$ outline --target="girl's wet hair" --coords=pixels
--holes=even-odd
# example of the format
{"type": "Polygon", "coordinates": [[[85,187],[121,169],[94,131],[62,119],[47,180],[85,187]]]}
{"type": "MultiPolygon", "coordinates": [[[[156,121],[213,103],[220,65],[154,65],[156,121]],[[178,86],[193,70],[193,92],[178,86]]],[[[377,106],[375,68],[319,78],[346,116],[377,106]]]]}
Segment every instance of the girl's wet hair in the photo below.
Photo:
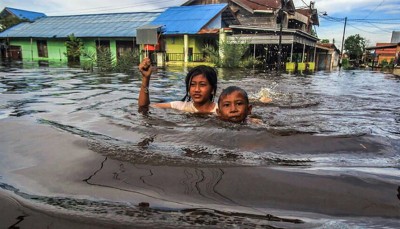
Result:
{"type": "Polygon", "coordinates": [[[213,93],[210,97],[210,101],[214,101],[214,99],[217,89],[217,73],[215,69],[209,66],[201,65],[200,65],[191,69],[187,74],[185,79],[186,89],[186,93],[182,101],[191,101],[191,97],[189,94],[190,85],[193,77],[199,75],[203,74],[206,77],[212,88],[213,93]]]}
{"type": "Polygon", "coordinates": [[[226,88],[224,88],[219,97],[218,103],[220,102],[222,98],[236,91],[240,92],[243,96],[245,100],[246,103],[249,104],[249,101],[247,92],[243,89],[239,87],[235,86],[230,86],[226,88]]]}

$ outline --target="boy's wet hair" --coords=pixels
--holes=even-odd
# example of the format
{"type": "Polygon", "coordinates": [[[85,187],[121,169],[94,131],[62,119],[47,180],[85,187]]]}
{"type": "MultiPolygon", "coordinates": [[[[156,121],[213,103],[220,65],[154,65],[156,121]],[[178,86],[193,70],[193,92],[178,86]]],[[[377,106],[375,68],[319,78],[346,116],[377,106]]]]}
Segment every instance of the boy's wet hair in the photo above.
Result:
{"type": "Polygon", "coordinates": [[[226,88],[224,88],[219,97],[218,104],[219,104],[221,100],[222,102],[222,98],[236,91],[240,92],[243,96],[247,105],[248,103],[249,105],[249,101],[247,92],[243,89],[239,87],[235,86],[230,86],[226,88]]]}
{"type": "Polygon", "coordinates": [[[191,101],[191,97],[189,94],[190,85],[193,77],[199,75],[203,74],[207,79],[211,86],[213,91],[213,93],[210,98],[210,101],[214,101],[214,99],[217,89],[217,73],[215,69],[209,66],[204,65],[200,65],[191,69],[187,74],[185,79],[186,89],[186,93],[182,101],[191,101]]]}

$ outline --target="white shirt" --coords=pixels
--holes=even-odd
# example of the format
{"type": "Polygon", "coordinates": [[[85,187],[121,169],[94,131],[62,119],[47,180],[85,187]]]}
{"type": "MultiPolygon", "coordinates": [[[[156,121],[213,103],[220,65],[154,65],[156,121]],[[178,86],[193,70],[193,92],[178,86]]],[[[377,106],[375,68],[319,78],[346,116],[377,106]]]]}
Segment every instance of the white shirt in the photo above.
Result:
{"type": "MultiPolygon", "coordinates": [[[[174,102],[170,102],[171,106],[171,108],[179,110],[186,112],[193,113],[197,113],[199,112],[194,105],[193,101],[188,101],[190,102],[184,101],[172,101],[174,102]]],[[[210,112],[216,114],[217,105],[214,101],[214,108],[210,112]]]]}

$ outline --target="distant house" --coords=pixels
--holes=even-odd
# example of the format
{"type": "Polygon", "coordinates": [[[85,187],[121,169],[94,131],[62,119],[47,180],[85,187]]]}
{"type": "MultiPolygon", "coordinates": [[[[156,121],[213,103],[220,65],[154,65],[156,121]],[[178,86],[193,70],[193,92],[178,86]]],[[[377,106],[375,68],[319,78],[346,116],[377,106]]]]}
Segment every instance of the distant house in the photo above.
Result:
{"type": "MultiPolygon", "coordinates": [[[[30,11],[18,9],[7,7],[5,7],[0,13],[0,31],[2,31],[21,22],[33,22],[34,20],[47,16],[43,13],[30,11]]],[[[8,47],[7,42],[6,44],[5,40],[0,38],[0,52],[0,56],[4,56],[6,55],[6,51],[5,51],[8,47]]],[[[21,54],[17,52],[13,56],[17,56],[21,54]]]]}
{"type": "Polygon", "coordinates": [[[316,48],[317,46],[316,66],[317,70],[331,70],[338,66],[340,51],[334,44],[328,43],[317,43],[316,48]]]}
{"type": "Polygon", "coordinates": [[[280,5],[282,1],[272,0],[191,0],[182,5],[193,5],[217,3],[227,3],[240,24],[236,25],[230,25],[229,27],[232,31],[231,36],[226,37],[232,41],[245,41],[253,46],[252,48],[254,57],[259,58],[266,61],[267,65],[273,66],[276,65],[278,55],[278,44],[281,37],[282,51],[281,56],[283,62],[306,62],[315,61],[316,49],[316,43],[319,39],[312,34],[312,27],[319,24],[317,11],[312,3],[309,8],[297,10],[292,0],[287,1],[285,6],[280,5]],[[279,14],[281,7],[283,9],[281,18],[279,14]],[[282,36],[279,35],[282,24],[282,36]]]}
{"type": "Polygon", "coordinates": [[[20,19],[20,20],[35,21],[35,20],[47,16],[43,13],[39,12],[30,11],[19,9],[12,8],[8,7],[5,7],[0,13],[0,18],[4,18],[13,17],[20,19]]]}
{"type": "Polygon", "coordinates": [[[209,5],[183,6],[177,7],[171,7],[162,13],[149,24],[154,25],[162,26],[161,41],[157,51],[164,51],[166,54],[166,61],[170,62],[174,61],[183,62],[189,62],[204,61],[203,48],[207,45],[215,46],[216,47],[220,37],[222,29],[234,24],[238,24],[238,22],[226,4],[211,4],[209,5]]]}
{"type": "Polygon", "coordinates": [[[155,19],[161,13],[123,13],[101,14],[62,16],[52,16],[40,18],[31,23],[21,23],[0,33],[0,39],[4,39],[8,46],[7,50],[2,52],[2,54],[14,59],[34,61],[66,61],[69,59],[63,54],[67,52],[65,42],[69,35],[73,34],[82,40],[87,51],[96,53],[97,48],[102,47],[109,48],[112,54],[117,57],[123,52],[128,50],[132,50],[139,47],[135,42],[136,33],[136,29],[141,26],[149,23],[155,19]]]}
{"type": "Polygon", "coordinates": [[[368,47],[365,49],[373,51],[373,58],[374,66],[378,66],[383,62],[381,61],[386,61],[389,63],[392,61],[398,60],[400,49],[400,43],[377,43],[376,46],[368,47]]]}

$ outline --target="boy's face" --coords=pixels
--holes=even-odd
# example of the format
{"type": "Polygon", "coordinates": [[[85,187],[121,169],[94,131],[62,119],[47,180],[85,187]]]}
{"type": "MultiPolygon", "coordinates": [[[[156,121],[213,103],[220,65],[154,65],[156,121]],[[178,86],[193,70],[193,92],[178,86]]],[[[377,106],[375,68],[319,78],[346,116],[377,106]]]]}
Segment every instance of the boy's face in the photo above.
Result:
{"type": "Polygon", "coordinates": [[[220,98],[220,100],[218,103],[218,107],[217,112],[220,118],[225,121],[229,121],[237,123],[243,122],[246,118],[251,112],[252,106],[247,103],[245,98],[241,92],[239,91],[235,91],[233,92],[220,98]]]}

